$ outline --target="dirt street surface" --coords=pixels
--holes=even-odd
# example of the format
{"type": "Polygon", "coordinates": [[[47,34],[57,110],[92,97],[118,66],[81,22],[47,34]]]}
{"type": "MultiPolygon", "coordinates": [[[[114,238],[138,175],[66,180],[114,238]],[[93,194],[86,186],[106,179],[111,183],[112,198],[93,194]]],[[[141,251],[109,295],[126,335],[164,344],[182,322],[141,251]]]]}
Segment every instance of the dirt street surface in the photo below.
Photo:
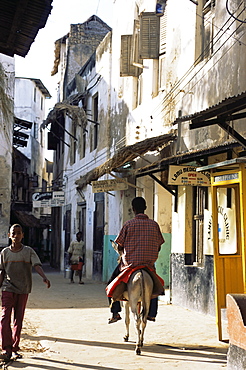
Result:
{"type": "Polygon", "coordinates": [[[134,353],[135,332],[133,319],[131,323],[130,340],[127,344],[123,340],[124,330],[124,320],[109,325],[107,321],[110,316],[105,293],[105,284],[92,281],[85,281],[85,285],[71,284],[60,272],[51,272],[47,274],[53,285],[48,290],[38,275],[34,274],[33,291],[30,295],[27,308],[21,343],[21,347],[23,351],[23,359],[17,361],[10,365],[9,369],[16,368],[28,370],[44,369],[49,370],[74,370],[78,369],[95,370],[148,370],[179,369],[186,370],[190,369],[209,370],[226,368],[226,356],[228,345],[217,341],[215,318],[190,311],[177,306],[160,302],[157,322],[148,322],[145,337],[145,343],[140,357],[134,353]]]}

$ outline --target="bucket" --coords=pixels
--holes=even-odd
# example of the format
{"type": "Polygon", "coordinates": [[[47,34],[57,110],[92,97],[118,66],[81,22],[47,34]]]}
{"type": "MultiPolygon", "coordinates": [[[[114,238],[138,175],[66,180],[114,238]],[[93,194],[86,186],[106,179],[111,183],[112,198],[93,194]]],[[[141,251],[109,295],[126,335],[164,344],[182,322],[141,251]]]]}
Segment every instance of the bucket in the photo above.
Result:
{"type": "Polygon", "coordinates": [[[65,278],[69,279],[70,277],[71,270],[70,267],[67,267],[65,270],[65,278]]]}

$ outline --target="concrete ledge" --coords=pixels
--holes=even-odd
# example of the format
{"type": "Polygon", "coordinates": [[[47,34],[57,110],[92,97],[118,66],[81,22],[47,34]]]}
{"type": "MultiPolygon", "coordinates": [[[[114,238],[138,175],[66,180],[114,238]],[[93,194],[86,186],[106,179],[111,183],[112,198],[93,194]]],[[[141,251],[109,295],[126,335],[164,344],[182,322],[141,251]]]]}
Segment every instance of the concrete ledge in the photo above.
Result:
{"type": "Polygon", "coordinates": [[[230,345],[227,357],[227,368],[230,369],[241,370],[246,369],[246,306],[246,294],[227,294],[227,307],[228,327],[229,339],[230,345]]]}

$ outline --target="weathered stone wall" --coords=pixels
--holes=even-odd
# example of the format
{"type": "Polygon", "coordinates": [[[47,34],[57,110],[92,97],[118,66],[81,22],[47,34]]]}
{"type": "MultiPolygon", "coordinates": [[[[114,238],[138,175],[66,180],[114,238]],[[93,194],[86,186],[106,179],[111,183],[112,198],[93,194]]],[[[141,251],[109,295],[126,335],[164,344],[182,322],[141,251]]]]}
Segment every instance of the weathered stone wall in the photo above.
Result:
{"type": "Polygon", "coordinates": [[[73,79],[75,75],[88,60],[94,52],[107,33],[110,31],[110,27],[108,26],[97,17],[96,16],[92,16],[85,22],[81,24],[73,24],[70,26],[70,30],[68,42],[68,57],[66,75],[66,83],[68,84],[73,79]]]}
{"type": "Polygon", "coordinates": [[[13,133],[12,135],[13,127],[13,103],[14,81],[14,59],[1,54],[0,55],[0,62],[4,71],[4,76],[1,75],[2,79],[1,84],[5,89],[0,92],[5,96],[1,96],[0,115],[0,191],[0,248],[6,246],[8,242],[8,234],[10,218],[11,190],[12,168],[12,147],[13,133]]]}

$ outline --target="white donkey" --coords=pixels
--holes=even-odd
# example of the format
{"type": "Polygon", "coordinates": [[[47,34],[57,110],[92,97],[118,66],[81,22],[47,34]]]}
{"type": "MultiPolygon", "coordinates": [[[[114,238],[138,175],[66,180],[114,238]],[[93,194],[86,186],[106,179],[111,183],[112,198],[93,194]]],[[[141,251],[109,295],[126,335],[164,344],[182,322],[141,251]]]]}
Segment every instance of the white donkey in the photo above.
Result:
{"type": "MultiPolygon", "coordinates": [[[[137,335],[136,346],[135,351],[137,355],[141,355],[141,347],[143,346],[144,334],[145,329],[147,322],[147,317],[148,315],[153,288],[153,281],[151,277],[148,272],[143,269],[137,269],[131,276],[127,284],[127,290],[124,294],[124,298],[128,300],[124,302],[125,310],[125,316],[126,334],[124,337],[124,341],[128,341],[129,337],[130,311],[131,308],[135,321],[135,326],[137,335]]],[[[118,249],[118,244],[111,240],[112,246],[120,256],[122,254],[118,249]]]]}
{"type": "Polygon", "coordinates": [[[126,334],[124,338],[125,341],[128,341],[129,337],[129,328],[130,320],[129,307],[133,314],[135,321],[135,326],[137,334],[136,346],[135,351],[137,355],[141,355],[141,348],[143,345],[144,337],[144,333],[147,322],[147,318],[153,289],[153,281],[151,277],[146,270],[141,269],[135,271],[131,276],[127,284],[127,292],[123,295],[128,299],[125,303],[125,316],[126,334]]]}

